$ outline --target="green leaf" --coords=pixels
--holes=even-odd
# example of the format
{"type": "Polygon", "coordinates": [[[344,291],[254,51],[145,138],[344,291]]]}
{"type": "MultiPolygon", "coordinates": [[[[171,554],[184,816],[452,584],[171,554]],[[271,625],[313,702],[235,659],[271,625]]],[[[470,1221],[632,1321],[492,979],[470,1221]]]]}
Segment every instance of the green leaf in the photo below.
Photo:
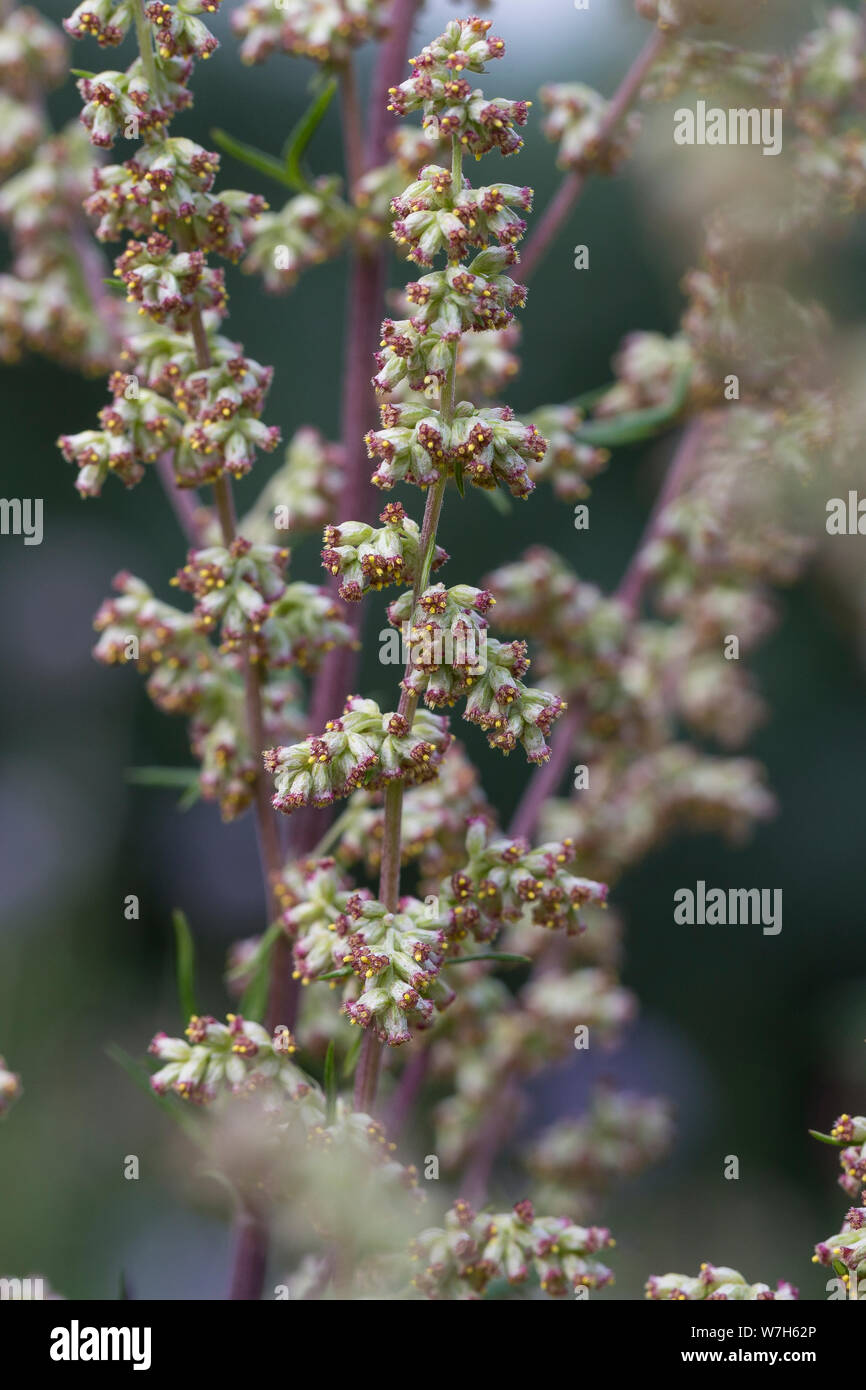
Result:
{"type": "Polygon", "coordinates": [[[201,799],[202,794],[202,790],[200,781],[197,777],[195,782],[190,785],[182,795],[177,804],[177,809],[182,813],[186,812],[201,799]]]}
{"type": "Polygon", "coordinates": [[[353,972],[350,967],[347,969],[339,969],[315,976],[317,980],[336,980],[349,978],[353,972]]]}
{"type": "Polygon", "coordinates": [[[122,281],[116,278],[103,278],[102,282],[105,287],[117,294],[126,294],[126,287],[122,281]]]}
{"type": "Polygon", "coordinates": [[[271,952],[276,941],[285,932],[282,923],[278,921],[270,926],[262,936],[254,954],[250,960],[242,964],[235,973],[250,974],[250,980],[240,1000],[239,1011],[243,1016],[257,1021],[263,1017],[267,1003],[268,981],[268,964],[271,952]]]}
{"type": "Polygon", "coordinates": [[[74,77],[82,79],[93,79],[98,75],[95,73],[87,70],[75,69],[69,69],[70,72],[74,77]]]}
{"type": "Polygon", "coordinates": [[[176,945],[176,971],[178,992],[184,1023],[199,1012],[196,1006],[194,981],[195,949],[192,936],[186,916],[182,911],[176,909],[173,913],[173,921],[176,945]]]}
{"type": "Polygon", "coordinates": [[[281,161],[275,157],[235,138],[217,127],[211,131],[211,138],[223,152],[270,178],[285,186],[297,189],[298,185],[289,174],[281,161]]]}
{"type": "Polygon", "coordinates": [[[444,966],[455,966],[467,963],[481,961],[488,961],[516,965],[531,965],[533,961],[529,957],[519,954],[503,952],[491,952],[463,956],[453,959],[444,961],[444,966]]]}
{"type": "Polygon", "coordinates": [[[348,1050],[344,1061],[342,1073],[344,1079],[348,1079],[354,1074],[363,1041],[364,1029],[358,1026],[356,1033],[348,1050]]]}
{"type": "Polygon", "coordinates": [[[687,368],[681,371],[677,377],[671,399],[660,406],[624,414],[610,419],[590,420],[579,426],[575,432],[575,437],[578,441],[598,447],[615,447],[640,442],[651,437],[676,421],[686,401],[691,377],[691,370],[687,368]]]}
{"type": "Polygon", "coordinates": [[[183,1107],[183,1102],[166,1095],[160,1095],[150,1086],[150,1073],[139,1063],[117,1044],[112,1043],[107,1046],[106,1055],[124,1070],[137,1086],[163,1109],[194,1143],[200,1147],[205,1148],[205,1140],[203,1134],[191,1113],[183,1107]]]}
{"type": "Polygon", "coordinates": [[[459,494],[462,499],[465,495],[464,470],[462,458],[459,458],[455,461],[454,472],[455,483],[459,494]]]}
{"type": "Polygon", "coordinates": [[[838,1148],[844,1147],[844,1141],[838,1139],[834,1137],[815,1130],[810,1129],[808,1132],[810,1136],[823,1143],[838,1148]]]}
{"type": "Polygon", "coordinates": [[[832,1266],[836,1274],[841,1278],[850,1273],[850,1272],[841,1260],[835,1259],[832,1262],[832,1266]]]}
{"type": "Polygon", "coordinates": [[[294,186],[303,189],[308,187],[309,183],[302,170],[300,162],[309,143],[325,114],[337,90],[337,80],[332,76],[315,97],[310,106],[290,133],[283,150],[283,156],[285,175],[294,186]]]}
{"type": "Polygon", "coordinates": [[[188,788],[198,781],[198,770],[192,767],[186,768],[158,766],[127,768],[124,775],[127,783],[136,785],[169,788],[188,788]]]}
{"type": "Polygon", "coordinates": [[[332,1039],[329,1043],[324,1066],[324,1087],[326,1095],[326,1124],[331,1125],[335,1119],[338,1089],[336,1075],[335,1052],[335,1044],[332,1039]]]}

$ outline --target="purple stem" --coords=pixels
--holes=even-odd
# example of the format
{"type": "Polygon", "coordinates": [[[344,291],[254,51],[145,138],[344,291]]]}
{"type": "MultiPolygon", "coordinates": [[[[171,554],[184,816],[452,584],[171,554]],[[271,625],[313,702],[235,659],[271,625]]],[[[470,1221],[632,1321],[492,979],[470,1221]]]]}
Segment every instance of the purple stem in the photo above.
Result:
{"type": "MultiPolygon", "coordinates": [[[[568,174],[538,223],[521,256],[520,279],[525,283],[534,272],[581,195],[587,179],[587,171],[573,171],[568,174]]],[[[610,102],[596,140],[596,147],[601,148],[610,138],[636,98],[649,71],[669,41],[669,36],[656,29],[636,58],[610,102]]]]}

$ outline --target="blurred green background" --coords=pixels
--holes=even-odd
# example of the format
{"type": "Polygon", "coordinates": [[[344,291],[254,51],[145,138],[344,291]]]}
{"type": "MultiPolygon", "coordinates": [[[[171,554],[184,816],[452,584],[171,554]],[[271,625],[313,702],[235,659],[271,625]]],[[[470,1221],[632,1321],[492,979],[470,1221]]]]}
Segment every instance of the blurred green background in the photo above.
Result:
{"type": "MultiPolygon", "coordinates": [[[[181,1030],[173,978],[170,909],[184,908],[198,940],[207,1009],[225,1011],[221,972],[227,943],[260,930],[263,909],[252,821],[223,827],[211,805],[177,814],[173,793],[129,788],[122,774],[129,765],[187,763],[184,727],[153,712],[134,672],[108,672],[90,660],[91,618],[118,568],[131,568],[168,597],[167,582],[185,547],[153,475],[131,493],[109,483],[101,500],[82,503],[54,443],[58,433],[89,427],[105,397],[103,386],[33,360],[0,372],[5,496],[43,496],[46,534],[41,548],[0,539],[3,584],[0,779],[0,1050],[23,1079],[26,1094],[0,1129],[0,1273],[41,1273],[69,1297],[112,1298],[123,1269],[137,1298],[220,1298],[226,1283],[228,1231],[205,1179],[200,1204],[181,1200],[166,1151],[167,1121],[104,1053],[111,1040],[140,1056],[155,1029],[181,1030]],[[142,1160],[139,1182],[124,1181],[122,1160],[131,1153],[142,1160]],[[141,898],[140,921],[125,921],[122,902],[132,892],[141,898]]],[[[866,871],[861,829],[866,743],[859,638],[831,590],[813,577],[784,603],[784,620],[754,664],[773,716],[749,749],[765,762],[782,811],[737,853],[713,839],[679,840],[624,879],[614,898],[627,923],[624,981],[640,996],[642,1015],[603,1071],[638,1089],[673,1096],[679,1114],[675,1153],[643,1180],[619,1188],[602,1213],[617,1237],[617,1297],[637,1297],[649,1272],[695,1272],[701,1259],[737,1266],[750,1280],[791,1278],[808,1298],[823,1298],[826,1274],[809,1264],[813,1244],[837,1227],[847,1202],[836,1186],[836,1156],[807,1137],[807,1126],[827,1128],[839,1110],[866,1110],[866,964],[861,940],[866,871]],[[782,886],[785,930],[775,939],[746,928],[705,934],[672,924],[673,889],[702,877],[708,884],[782,886]],[[740,1156],[740,1181],[722,1179],[724,1157],[740,1156]]],[[[518,410],[565,399],[610,379],[610,359],[624,335],[635,328],[676,329],[682,305],[678,283],[700,243],[698,226],[683,226],[675,239],[647,188],[640,158],[612,181],[594,181],[535,281],[523,322],[523,369],[510,398],[518,410]],[[571,269],[575,242],[591,246],[591,272],[571,269]]],[[[593,489],[590,531],[574,532],[571,507],[545,489],[503,518],[477,493],[447,510],[441,538],[453,557],[448,573],[472,582],[534,541],[554,546],[588,579],[613,587],[639,535],[669,444],[620,452],[593,489]]],[[[310,272],[289,296],[272,299],[230,267],[230,335],[277,372],[265,418],[289,435],[306,421],[338,439],[345,261],[310,272]]],[[[589,13],[576,13],[570,0],[505,0],[490,11],[510,50],[495,77],[498,92],[531,96],[543,82],[581,80],[610,92],[648,31],[624,0],[593,0],[589,13]]],[[[207,145],[214,125],[272,151],[307,105],[308,63],[280,57],[255,70],[241,68],[224,9],[213,26],[225,44],[194,79],[195,108],[174,127],[207,145]]],[[[866,315],[863,232],[857,229],[811,269],[809,291],[854,325],[866,315]]],[[[497,757],[470,728],[464,739],[505,819],[526,781],[526,764],[497,757]]],[[[540,210],[559,182],[535,107],[526,143],[507,176],[534,187],[540,210]]],[[[332,108],[310,151],[316,173],[340,167],[339,121],[332,108]]],[[[788,3],[768,32],[787,41],[810,24],[812,6],[788,3]]],[[[257,189],[279,204],[280,192],[226,159],[222,184],[257,189]]],[[[562,1108],[578,1108],[582,1095],[576,1060],[556,1076],[562,1108]]],[[[423,43],[456,7],[427,4],[415,33],[423,43]]],[[[274,454],[237,488],[242,510],[278,461],[274,454]]],[[[295,577],[320,577],[314,539],[292,559],[295,577]]],[[[79,100],[71,82],[50,101],[58,123],[76,114],[79,100]]],[[[373,643],[360,684],[366,694],[384,688],[373,643]]],[[[76,45],[75,65],[99,67],[96,45],[76,45]]]]}

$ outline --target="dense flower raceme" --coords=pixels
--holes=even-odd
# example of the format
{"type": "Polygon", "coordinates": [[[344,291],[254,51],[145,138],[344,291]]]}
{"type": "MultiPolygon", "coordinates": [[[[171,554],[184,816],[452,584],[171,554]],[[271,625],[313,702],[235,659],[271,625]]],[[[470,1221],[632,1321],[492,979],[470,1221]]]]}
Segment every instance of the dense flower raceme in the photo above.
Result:
{"type": "Polygon", "coordinates": [[[444,1227],[424,1230],[413,1243],[412,1252],[421,1267],[413,1280],[415,1287],[428,1298],[456,1300],[479,1299],[493,1280],[502,1279],[515,1286],[524,1284],[534,1272],[543,1291],[558,1298],[580,1289],[599,1289],[612,1282],[614,1274],[599,1260],[599,1254],[614,1244],[606,1228],[574,1226],[567,1218],[536,1218],[532,1202],[526,1200],[516,1203],[512,1211],[498,1214],[476,1213],[465,1201],[457,1201],[446,1216],[444,1227]]]}
{"type": "Polygon", "coordinates": [[[515,128],[526,123],[529,103],[498,98],[488,100],[478,88],[474,89],[464,74],[484,73],[484,62],[504,56],[503,40],[489,35],[490,22],[474,17],[463,21],[450,21],[444,34],[411,60],[413,75],[398,87],[390,89],[389,109],[400,115],[419,110],[423,111],[423,128],[435,138],[453,137],[478,157],[497,147],[504,156],[519,150],[523,143],[515,128]]]}
{"type": "Polygon", "coordinates": [[[664,1301],[790,1301],[799,1298],[798,1290],[787,1281],[779,1281],[774,1289],[764,1283],[749,1284],[736,1270],[726,1267],[703,1264],[697,1277],[692,1277],[675,1274],[651,1277],[646,1286],[646,1295],[648,1299],[664,1301]]]}
{"type": "Polygon", "coordinates": [[[379,461],[371,481],[386,490],[403,481],[426,487],[436,482],[441,474],[463,476],[475,486],[492,491],[500,483],[517,498],[525,499],[535,488],[528,468],[544,457],[548,445],[535,426],[518,421],[510,407],[485,407],[477,409],[469,402],[459,402],[451,422],[425,404],[386,404],[381,407],[382,430],[369,432],[366,439],[369,455],[379,461]]]}
{"type": "MultiPolygon", "coordinates": [[[[148,54],[140,55],[126,72],[105,72],[79,80],[85,103],[82,120],[96,146],[110,146],[116,138],[148,137],[131,159],[95,169],[86,211],[98,219],[97,235],[105,241],[131,235],[116,262],[115,273],[150,328],[127,335],[123,352],[129,371],[112,382],[116,402],[101,417],[102,429],[62,438],[61,448],[80,468],[79,488],[85,496],[98,494],[107,473],[114,470],[129,486],[142,476],[142,466],[170,450],[179,486],[196,486],[228,474],[239,477],[250,470],[258,451],[274,449],[280,434],[259,419],[272,374],[218,334],[218,323],[227,306],[222,271],[207,265],[209,253],[237,261],[249,245],[255,220],[265,206],[262,198],[235,191],[213,191],[220,158],[188,138],[168,136],[164,129],[171,116],[191,101],[186,85],[196,57],[207,57],[216,44],[197,14],[217,6],[194,1],[176,7],[158,3],[146,7],[148,54]],[[148,394],[138,389],[144,379],[148,394]]],[[[72,33],[96,33],[102,43],[118,42],[132,14],[126,6],[90,10],[80,7],[69,26],[72,33]]]]}

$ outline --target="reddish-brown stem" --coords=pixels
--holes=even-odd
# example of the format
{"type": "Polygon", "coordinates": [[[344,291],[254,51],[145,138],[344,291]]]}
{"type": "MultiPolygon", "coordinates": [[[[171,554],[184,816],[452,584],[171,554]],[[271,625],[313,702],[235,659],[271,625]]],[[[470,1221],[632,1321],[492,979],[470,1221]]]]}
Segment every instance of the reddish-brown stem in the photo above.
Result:
{"type": "Polygon", "coordinates": [[[261,1220],[256,1214],[247,1209],[237,1219],[234,1230],[234,1248],[229,1293],[229,1300],[259,1301],[263,1289],[267,1258],[267,1233],[261,1220]]]}
{"type": "Polygon", "coordinates": [[[207,514],[194,490],[178,488],[175,478],[173,454],[168,452],[159,457],[156,463],[156,470],[166,496],[182,531],[191,546],[196,547],[203,543],[204,525],[207,514]]]}
{"type": "Polygon", "coordinates": [[[343,140],[349,194],[353,198],[358,183],[364,172],[363,134],[355,69],[352,58],[348,57],[339,67],[340,96],[343,140]]]}
{"type": "Polygon", "coordinates": [[[414,1054],[404,1068],[399,1081],[389,1102],[385,1126],[390,1140],[394,1141],[399,1138],[408,1121],[418,1095],[425,1083],[429,1072],[432,1053],[430,1046],[418,1043],[414,1054]]]}
{"type": "Polygon", "coordinates": [[[398,85],[404,77],[410,37],[420,0],[394,0],[389,17],[387,35],[381,46],[373,81],[373,95],[367,145],[367,167],[372,168],[384,162],[390,125],[394,117],[387,110],[387,94],[390,87],[398,85]]]}
{"type": "Polygon", "coordinates": [[[355,1072],[353,1101],[354,1111],[371,1115],[375,1103],[381,1060],[382,1048],[374,1031],[366,1030],[364,1036],[355,1072]]]}
{"type": "MultiPolygon", "coordinates": [[[[540,219],[521,256],[520,277],[523,282],[529,281],[581,195],[586,182],[587,175],[581,171],[573,171],[567,175],[540,219]]],[[[634,61],[610,102],[598,132],[596,144],[600,149],[607,143],[637,97],[647,75],[669,41],[669,36],[656,29],[634,61]]]]}

